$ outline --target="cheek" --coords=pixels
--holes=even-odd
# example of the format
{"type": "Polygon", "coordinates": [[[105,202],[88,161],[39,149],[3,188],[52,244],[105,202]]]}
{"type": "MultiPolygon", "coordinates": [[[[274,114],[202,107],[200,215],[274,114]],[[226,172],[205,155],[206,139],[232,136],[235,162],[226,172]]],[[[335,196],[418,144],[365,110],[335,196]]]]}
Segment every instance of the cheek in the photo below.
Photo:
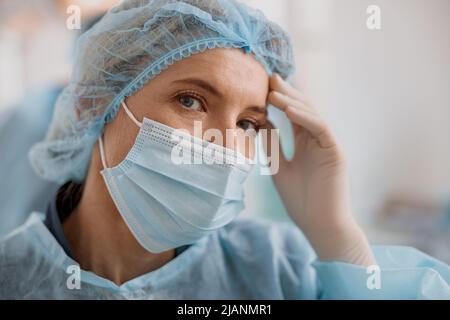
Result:
{"type": "Polygon", "coordinates": [[[237,138],[235,145],[235,150],[237,151],[246,157],[250,159],[253,159],[256,149],[256,145],[257,141],[256,137],[250,136],[246,136],[237,138]]]}
{"type": "Polygon", "coordinates": [[[107,166],[110,168],[120,164],[125,158],[134,144],[136,138],[140,129],[125,115],[122,109],[111,123],[106,126],[103,137],[107,166]]]}

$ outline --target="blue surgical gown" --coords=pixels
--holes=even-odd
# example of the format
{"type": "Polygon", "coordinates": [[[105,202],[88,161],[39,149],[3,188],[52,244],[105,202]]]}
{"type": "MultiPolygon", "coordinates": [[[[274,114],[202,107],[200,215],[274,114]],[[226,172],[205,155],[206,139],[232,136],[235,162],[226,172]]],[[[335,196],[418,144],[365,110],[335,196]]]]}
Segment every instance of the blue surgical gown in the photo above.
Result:
{"type": "Polygon", "coordinates": [[[24,224],[10,234],[0,242],[0,298],[27,299],[450,299],[450,266],[412,248],[395,246],[374,246],[373,250],[380,268],[379,286],[371,290],[367,285],[368,274],[366,268],[341,262],[329,262],[319,261],[307,240],[298,228],[289,224],[278,224],[246,218],[238,218],[231,223],[193,244],[172,260],[160,268],[131,280],[120,286],[91,272],[80,270],[80,286],[75,287],[67,285],[72,268],[78,264],[68,256],[43,223],[44,214],[33,213],[24,224]]]}

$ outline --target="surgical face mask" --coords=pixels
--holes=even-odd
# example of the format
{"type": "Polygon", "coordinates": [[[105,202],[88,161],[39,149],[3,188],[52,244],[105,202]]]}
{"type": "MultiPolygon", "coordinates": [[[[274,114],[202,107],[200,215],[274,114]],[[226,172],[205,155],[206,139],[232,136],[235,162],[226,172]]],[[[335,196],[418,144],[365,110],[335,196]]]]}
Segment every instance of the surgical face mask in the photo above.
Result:
{"type": "Polygon", "coordinates": [[[103,166],[102,174],[110,194],[118,210],[137,241],[148,251],[158,253],[187,244],[193,243],[232,221],[244,208],[244,198],[243,185],[251,169],[251,165],[244,156],[234,151],[187,134],[178,134],[177,130],[145,117],[142,123],[137,120],[123,101],[122,105],[130,119],[141,128],[133,146],[123,161],[115,167],[107,168],[102,137],[99,140],[100,153],[103,166]],[[208,161],[196,161],[189,163],[173,160],[178,151],[188,152],[189,156],[207,158],[208,161]],[[210,161],[214,158],[227,161],[210,161]]]}

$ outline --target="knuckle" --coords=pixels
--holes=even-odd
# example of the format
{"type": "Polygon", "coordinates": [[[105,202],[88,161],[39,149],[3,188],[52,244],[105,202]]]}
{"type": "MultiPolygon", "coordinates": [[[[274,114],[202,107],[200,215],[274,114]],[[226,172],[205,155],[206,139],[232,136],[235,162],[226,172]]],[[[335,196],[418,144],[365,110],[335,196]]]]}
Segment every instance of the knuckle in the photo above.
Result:
{"type": "Polygon", "coordinates": [[[275,93],[277,92],[273,90],[269,92],[268,96],[268,100],[273,102],[281,100],[278,97],[277,93],[275,93]]]}

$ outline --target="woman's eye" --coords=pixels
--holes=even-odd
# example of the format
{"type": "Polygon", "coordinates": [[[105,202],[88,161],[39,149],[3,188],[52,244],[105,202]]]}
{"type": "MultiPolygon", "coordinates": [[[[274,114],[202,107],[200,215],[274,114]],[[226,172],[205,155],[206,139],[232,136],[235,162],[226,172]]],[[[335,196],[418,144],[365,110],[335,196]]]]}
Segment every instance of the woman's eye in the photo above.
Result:
{"type": "Polygon", "coordinates": [[[179,101],[185,108],[193,110],[202,110],[202,104],[200,100],[188,95],[182,95],[180,96],[179,97],[179,101]]]}
{"type": "Polygon", "coordinates": [[[259,128],[258,127],[256,124],[251,121],[247,120],[243,120],[238,122],[238,126],[245,131],[251,130],[255,130],[253,131],[257,132],[259,128]]]}

